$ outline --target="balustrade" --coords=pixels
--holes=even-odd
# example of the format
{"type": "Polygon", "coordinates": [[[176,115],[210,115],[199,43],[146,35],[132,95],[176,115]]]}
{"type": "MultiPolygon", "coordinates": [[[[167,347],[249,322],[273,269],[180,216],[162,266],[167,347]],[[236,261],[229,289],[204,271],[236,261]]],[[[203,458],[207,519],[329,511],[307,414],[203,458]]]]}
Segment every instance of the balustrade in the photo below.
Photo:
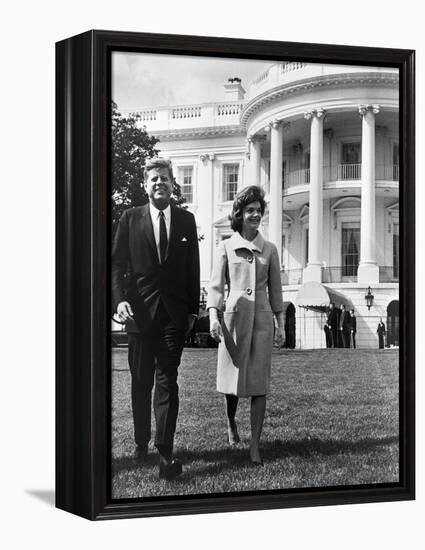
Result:
{"type": "Polygon", "coordinates": [[[139,116],[140,116],[140,120],[145,121],[152,121],[156,120],[156,110],[144,110],[146,111],[142,111],[138,112],[139,116]]]}
{"type": "Polygon", "coordinates": [[[299,70],[307,66],[307,63],[299,62],[287,62],[289,63],[285,63],[281,64],[280,71],[283,75],[284,74],[294,71],[299,70]]]}
{"type": "Polygon", "coordinates": [[[172,109],[172,118],[174,119],[197,118],[201,117],[202,113],[202,106],[189,106],[187,107],[180,107],[172,109]]]}
{"type": "Polygon", "coordinates": [[[340,180],[361,180],[361,164],[338,164],[337,179],[340,180]]]}
{"type": "Polygon", "coordinates": [[[217,115],[220,116],[238,115],[241,113],[243,105],[242,103],[227,103],[225,104],[219,104],[217,107],[217,115]]]}

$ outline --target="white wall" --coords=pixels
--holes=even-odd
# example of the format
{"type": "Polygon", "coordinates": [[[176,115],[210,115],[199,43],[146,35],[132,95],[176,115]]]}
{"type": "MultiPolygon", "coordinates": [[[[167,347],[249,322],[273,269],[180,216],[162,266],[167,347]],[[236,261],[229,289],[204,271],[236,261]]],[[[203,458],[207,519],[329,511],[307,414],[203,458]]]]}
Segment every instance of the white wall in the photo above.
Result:
{"type": "MultiPolygon", "coordinates": [[[[2,240],[1,301],[2,367],[1,400],[1,472],[2,544],[4,548],[64,549],[89,548],[109,549],[146,548],[157,549],[238,548],[364,549],[420,548],[423,541],[424,487],[424,375],[421,340],[425,332],[424,315],[418,315],[418,502],[410,502],[315,508],[118,521],[93,524],[56,510],[28,492],[34,490],[51,492],[54,485],[54,174],[54,42],[91,28],[221,36],[418,49],[418,151],[424,151],[425,46],[420,4],[416,0],[377,2],[358,0],[355,4],[329,0],[279,3],[271,0],[250,4],[243,0],[219,1],[202,5],[194,1],[150,3],[132,0],[110,1],[30,2],[24,1],[4,4],[2,15],[2,130],[0,135],[3,158],[1,173],[3,199],[0,219],[2,240]]],[[[424,204],[424,175],[422,155],[418,155],[418,177],[417,200],[421,210],[424,204]]],[[[423,284],[417,288],[418,310],[422,312],[425,306],[423,284]]],[[[425,216],[417,216],[417,236],[425,235],[425,216]]],[[[418,273],[424,273],[424,255],[419,248],[418,273]]]]}

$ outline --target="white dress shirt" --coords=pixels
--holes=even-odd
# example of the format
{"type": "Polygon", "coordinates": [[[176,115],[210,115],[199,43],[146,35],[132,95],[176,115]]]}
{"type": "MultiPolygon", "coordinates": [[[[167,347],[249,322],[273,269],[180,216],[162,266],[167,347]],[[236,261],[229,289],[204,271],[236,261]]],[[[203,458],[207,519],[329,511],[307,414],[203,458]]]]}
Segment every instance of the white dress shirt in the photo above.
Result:
{"type": "MultiPolygon", "coordinates": [[[[160,215],[159,217],[160,210],[158,209],[150,202],[149,204],[149,208],[153,229],[156,246],[159,260],[161,259],[159,242],[160,238],[160,229],[159,225],[160,221],[160,215]]],[[[170,231],[171,215],[171,210],[170,206],[166,206],[168,207],[163,210],[168,242],[169,242],[170,231]]]]}

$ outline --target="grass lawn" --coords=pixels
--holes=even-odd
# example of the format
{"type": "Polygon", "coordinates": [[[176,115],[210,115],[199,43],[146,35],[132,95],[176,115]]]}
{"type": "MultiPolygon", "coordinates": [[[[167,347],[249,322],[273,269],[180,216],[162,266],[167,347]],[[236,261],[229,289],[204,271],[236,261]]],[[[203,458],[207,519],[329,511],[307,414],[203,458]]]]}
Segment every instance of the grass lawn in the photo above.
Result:
{"type": "Polygon", "coordinates": [[[249,430],[249,399],[240,399],[237,417],[241,442],[235,449],[227,446],[223,397],[215,391],[216,350],[186,350],[179,370],[180,406],[175,443],[175,455],[183,462],[184,474],[173,482],[158,480],[157,457],[154,447],[148,464],[142,466],[133,460],[134,443],[130,396],[130,375],[127,366],[127,349],[113,349],[112,371],[112,498],[128,498],[241,491],[398,482],[398,350],[349,350],[280,351],[273,354],[271,392],[268,398],[262,441],[263,468],[255,468],[248,462],[249,430]]]}

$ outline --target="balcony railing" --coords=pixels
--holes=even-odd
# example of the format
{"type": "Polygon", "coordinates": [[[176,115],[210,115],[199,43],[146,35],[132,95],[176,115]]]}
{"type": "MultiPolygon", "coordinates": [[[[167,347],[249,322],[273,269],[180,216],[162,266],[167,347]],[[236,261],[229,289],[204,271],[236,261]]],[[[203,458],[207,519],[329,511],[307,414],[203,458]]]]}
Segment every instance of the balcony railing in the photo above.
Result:
{"type": "Polygon", "coordinates": [[[300,170],[292,171],[284,175],[284,187],[289,187],[301,185],[305,185],[310,183],[310,169],[302,169],[300,170]]]}
{"type": "Polygon", "coordinates": [[[361,164],[341,164],[336,168],[338,168],[337,173],[337,180],[357,180],[361,179],[361,164]]]}
{"type": "Polygon", "coordinates": [[[174,119],[197,118],[201,117],[202,110],[201,106],[187,106],[189,107],[184,107],[176,108],[172,109],[172,118],[174,119]]]}
{"type": "MultiPolygon", "coordinates": [[[[358,281],[357,276],[358,266],[331,266],[322,268],[322,283],[354,283],[358,281]]],[[[284,270],[281,273],[281,279],[282,285],[293,285],[302,284],[303,274],[303,268],[296,269],[284,270]]],[[[392,266],[379,266],[379,282],[384,283],[399,282],[399,268],[392,266]]]]}
{"type": "Polygon", "coordinates": [[[376,170],[376,180],[393,181],[399,181],[399,165],[397,164],[389,165],[377,165],[376,170]]]}
{"type": "Polygon", "coordinates": [[[357,282],[357,274],[358,266],[332,266],[322,268],[322,282],[325,283],[353,282],[357,282]]]}
{"type": "Polygon", "coordinates": [[[301,268],[297,269],[283,270],[281,273],[281,281],[282,285],[302,284],[302,278],[303,270],[304,269],[301,268]]]}
{"type": "Polygon", "coordinates": [[[379,278],[380,282],[398,282],[399,280],[399,270],[397,267],[391,266],[380,266],[379,269],[379,278]]]}
{"type": "MultiPolygon", "coordinates": [[[[336,165],[323,167],[323,178],[325,182],[342,181],[357,181],[361,180],[361,164],[340,164],[336,165]]],[[[284,188],[292,187],[309,184],[310,182],[310,168],[288,172],[284,174],[284,188]]],[[[399,176],[399,165],[377,165],[375,174],[377,180],[398,182],[399,176]]]]}
{"type": "Polygon", "coordinates": [[[240,123],[240,117],[244,103],[241,101],[227,101],[221,102],[186,105],[178,105],[167,107],[145,108],[137,111],[121,110],[126,117],[131,113],[138,114],[142,125],[146,127],[149,132],[173,130],[178,130],[186,128],[196,128],[220,126],[238,126],[240,123]]]}

